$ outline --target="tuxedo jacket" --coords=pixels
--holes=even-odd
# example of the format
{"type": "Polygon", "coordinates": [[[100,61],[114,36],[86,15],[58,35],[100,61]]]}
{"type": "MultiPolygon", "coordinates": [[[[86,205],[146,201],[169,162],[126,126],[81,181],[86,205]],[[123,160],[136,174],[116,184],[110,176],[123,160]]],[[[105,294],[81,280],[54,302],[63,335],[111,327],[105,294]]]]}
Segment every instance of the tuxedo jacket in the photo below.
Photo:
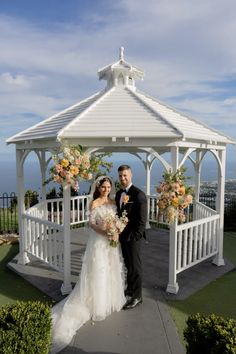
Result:
{"type": "Polygon", "coordinates": [[[138,188],[133,185],[131,186],[126,194],[127,195],[126,199],[126,203],[123,203],[120,207],[120,200],[123,190],[121,189],[117,192],[115,197],[117,208],[118,214],[120,217],[125,209],[127,213],[128,223],[123,231],[120,235],[120,242],[124,242],[132,240],[138,240],[145,236],[145,232],[147,217],[147,201],[145,193],[138,188]]]}

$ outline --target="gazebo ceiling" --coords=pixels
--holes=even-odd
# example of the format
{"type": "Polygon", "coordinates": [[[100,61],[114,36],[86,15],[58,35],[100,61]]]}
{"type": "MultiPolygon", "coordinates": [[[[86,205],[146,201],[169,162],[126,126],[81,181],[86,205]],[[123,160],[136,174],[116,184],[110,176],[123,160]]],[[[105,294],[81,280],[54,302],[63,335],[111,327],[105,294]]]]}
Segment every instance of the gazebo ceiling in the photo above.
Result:
{"type": "Polygon", "coordinates": [[[99,78],[107,80],[107,85],[106,89],[62,111],[8,139],[6,143],[24,143],[31,142],[38,143],[46,140],[56,142],[66,140],[73,140],[86,142],[86,146],[100,146],[105,143],[106,146],[113,145],[114,147],[129,146],[165,146],[178,142],[188,142],[202,144],[224,145],[228,143],[235,143],[234,140],[181,113],[136,89],[134,80],[138,78],[143,79],[143,74],[142,70],[135,67],[124,61],[123,49],[121,49],[119,61],[104,68],[98,71],[99,78]]]}

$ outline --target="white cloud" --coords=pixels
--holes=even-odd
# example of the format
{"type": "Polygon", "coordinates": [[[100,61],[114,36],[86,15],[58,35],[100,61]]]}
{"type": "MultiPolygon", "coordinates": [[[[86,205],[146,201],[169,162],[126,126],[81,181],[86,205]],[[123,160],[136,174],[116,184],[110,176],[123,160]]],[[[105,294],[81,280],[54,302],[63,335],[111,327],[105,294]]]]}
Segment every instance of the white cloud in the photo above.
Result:
{"type": "Polygon", "coordinates": [[[20,75],[20,74],[13,76],[11,73],[7,72],[0,75],[0,84],[2,84],[4,86],[12,86],[23,87],[28,87],[28,82],[25,77],[24,75],[20,75]]]}
{"type": "MultiPolygon", "coordinates": [[[[141,89],[179,109],[184,110],[213,127],[221,127],[223,131],[229,130],[229,124],[234,124],[234,111],[236,107],[236,99],[226,84],[220,84],[236,77],[236,47],[234,43],[236,35],[236,24],[235,20],[236,4],[234,0],[225,1],[215,0],[214,6],[210,0],[201,0],[194,2],[187,0],[151,0],[147,2],[132,0],[120,0],[109,4],[110,13],[88,13],[81,23],[57,23],[45,28],[18,18],[8,17],[0,15],[0,40],[1,44],[0,61],[0,117],[8,117],[9,125],[14,123],[16,131],[22,130],[22,126],[36,122],[40,117],[45,118],[58,111],[101,89],[106,84],[98,82],[96,75],[97,69],[118,59],[118,48],[123,44],[125,48],[125,58],[130,62],[144,69],[146,73],[145,81],[136,84],[141,89]],[[24,113],[31,113],[32,117],[24,117],[24,113]]],[[[3,124],[7,131],[7,123],[3,124]]]]}

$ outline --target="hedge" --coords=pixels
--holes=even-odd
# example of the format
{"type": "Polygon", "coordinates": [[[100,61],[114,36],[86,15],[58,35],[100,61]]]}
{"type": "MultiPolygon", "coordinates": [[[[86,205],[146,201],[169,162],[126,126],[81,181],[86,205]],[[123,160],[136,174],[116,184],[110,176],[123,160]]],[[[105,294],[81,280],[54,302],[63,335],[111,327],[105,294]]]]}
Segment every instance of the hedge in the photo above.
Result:
{"type": "Polygon", "coordinates": [[[225,319],[222,317],[212,314],[208,316],[197,314],[195,315],[189,316],[186,322],[187,326],[184,331],[184,337],[187,343],[186,347],[187,351],[186,354],[236,354],[236,321],[233,319],[225,319]]]}
{"type": "Polygon", "coordinates": [[[51,313],[49,305],[36,301],[22,302],[18,301],[14,304],[7,304],[0,307],[0,354],[11,354],[15,353],[20,354],[47,354],[49,350],[51,338],[51,313]]]}

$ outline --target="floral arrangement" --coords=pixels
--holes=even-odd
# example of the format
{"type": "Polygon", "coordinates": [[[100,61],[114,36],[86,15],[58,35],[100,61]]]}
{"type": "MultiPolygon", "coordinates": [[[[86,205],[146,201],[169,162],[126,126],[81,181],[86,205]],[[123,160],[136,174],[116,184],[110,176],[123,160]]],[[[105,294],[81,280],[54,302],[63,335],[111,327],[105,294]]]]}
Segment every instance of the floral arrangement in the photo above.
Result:
{"type": "Polygon", "coordinates": [[[159,194],[157,203],[161,214],[164,215],[166,222],[170,224],[174,222],[177,219],[180,223],[184,223],[186,219],[185,215],[184,210],[189,204],[191,204],[193,199],[192,194],[193,192],[191,187],[186,186],[185,182],[187,178],[184,174],[186,170],[185,168],[181,168],[174,173],[169,172],[164,174],[163,177],[164,181],[159,184],[157,191],[159,194]]]}
{"type": "Polygon", "coordinates": [[[128,222],[127,214],[126,210],[125,212],[124,210],[120,218],[115,212],[116,211],[110,211],[110,212],[106,214],[103,220],[103,224],[106,231],[107,232],[108,240],[110,240],[110,245],[113,247],[117,247],[119,239],[119,235],[124,229],[128,222]]]}
{"type": "Polygon", "coordinates": [[[86,180],[92,179],[94,172],[98,172],[100,166],[106,167],[108,171],[112,165],[107,162],[103,161],[103,157],[107,154],[102,154],[90,156],[84,152],[82,146],[78,145],[74,145],[70,146],[64,146],[60,152],[52,155],[52,159],[55,165],[50,169],[50,178],[44,183],[49,183],[51,180],[60,184],[60,185],[69,184],[76,192],[79,188],[79,179],[86,180]]]}

